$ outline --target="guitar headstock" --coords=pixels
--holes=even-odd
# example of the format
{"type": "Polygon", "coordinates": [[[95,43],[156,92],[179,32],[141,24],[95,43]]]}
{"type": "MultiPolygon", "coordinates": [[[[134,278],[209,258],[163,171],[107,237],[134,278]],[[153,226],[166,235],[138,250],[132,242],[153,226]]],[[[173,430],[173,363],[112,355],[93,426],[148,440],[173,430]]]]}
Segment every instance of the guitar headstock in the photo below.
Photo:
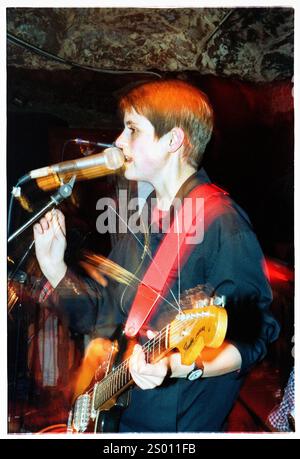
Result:
{"type": "Polygon", "coordinates": [[[186,290],[180,299],[180,303],[183,309],[201,308],[202,307],[212,305],[225,307],[226,299],[224,295],[218,295],[213,292],[213,288],[208,286],[198,285],[196,287],[186,290]]]}
{"type": "Polygon", "coordinates": [[[177,348],[181,354],[181,360],[183,364],[188,365],[192,364],[196,359],[201,351],[205,346],[210,347],[217,348],[223,343],[227,329],[227,313],[225,309],[225,297],[209,296],[200,288],[197,287],[186,292],[185,296],[181,301],[181,305],[189,305],[193,307],[182,310],[171,323],[169,332],[170,344],[170,348],[177,348]]]}

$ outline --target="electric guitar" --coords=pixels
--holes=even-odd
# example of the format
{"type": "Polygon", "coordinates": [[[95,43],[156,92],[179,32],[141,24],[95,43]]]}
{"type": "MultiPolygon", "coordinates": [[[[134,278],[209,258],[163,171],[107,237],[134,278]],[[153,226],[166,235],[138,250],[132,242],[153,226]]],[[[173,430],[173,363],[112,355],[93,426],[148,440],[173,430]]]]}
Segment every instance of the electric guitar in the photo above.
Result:
{"type": "MultiPolygon", "coordinates": [[[[227,313],[224,307],[225,297],[206,297],[201,288],[197,287],[187,291],[181,301],[181,305],[188,308],[179,313],[174,320],[161,330],[158,334],[143,345],[143,349],[147,363],[155,363],[177,348],[180,353],[182,365],[191,365],[196,359],[204,347],[218,348],[223,342],[227,328],[227,313]]],[[[113,340],[103,363],[96,371],[93,382],[87,390],[77,397],[69,414],[67,432],[77,433],[90,432],[117,432],[120,412],[129,402],[124,396],[125,391],[134,383],[129,370],[129,357],[120,362],[120,357],[123,353],[128,340],[123,331],[121,341],[113,340]]],[[[130,339],[131,347],[135,344],[134,340],[130,339]]],[[[127,348],[127,355],[131,354],[127,348]]]]}

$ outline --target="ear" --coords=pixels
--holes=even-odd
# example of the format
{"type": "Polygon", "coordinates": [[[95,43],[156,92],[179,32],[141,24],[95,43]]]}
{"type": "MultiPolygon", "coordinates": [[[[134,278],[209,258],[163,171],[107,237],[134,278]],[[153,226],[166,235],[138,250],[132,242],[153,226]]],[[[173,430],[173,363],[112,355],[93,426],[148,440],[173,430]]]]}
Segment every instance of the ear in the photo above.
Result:
{"type": "Polygon", "coordinates": [[[169,151],[172,152],[176,152],[184,143],[185,134],[182,128],[178,127],[174,127],[169,133],[169,151]]]}

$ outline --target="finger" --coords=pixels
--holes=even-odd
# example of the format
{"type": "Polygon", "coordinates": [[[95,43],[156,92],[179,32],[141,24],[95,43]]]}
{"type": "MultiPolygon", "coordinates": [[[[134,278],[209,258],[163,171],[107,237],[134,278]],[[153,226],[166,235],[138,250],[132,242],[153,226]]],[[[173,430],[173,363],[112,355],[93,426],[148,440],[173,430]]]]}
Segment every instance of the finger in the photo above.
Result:
{"type": "Polygon", "coordinates": [[[158,366],[154,365],[147,364],[146,367],[147,374],[138,372],[132,369],[131,374],[132,378],[137,385],[143,390],[147,389],[151,389],[155,387],[160,386],[165,379],[166,371],[162,371],[158,366]]]}
{"type": "Polygon", "coordinates": [[[164,358],[152,366],[154,367],[154,373],[161,378],[162,376],[163,378],[166,376],[168,369],[168,358],[164,358]]]}
{"type": "Polygon", "coordinates": [[[166,375],[168,367],[167,363],[168,359],[165,358],[155,364],[147,364],[145,359],[145,355],[143,351],[141,346],[136,345],[133,353],[130,359],[129,364],[129,368],[131,376],[134,381],[142,390],[151,389],[161,385],[166,375]]]}
{"type": "Polygon", "coordinates": [[[144,390],[153,388],[162,383],[161,379],[152,375],[146,375],[143,373],[141,373],[135,364],[134,360],[130,362],[129,367],[131,375],[131,376],[134,381],[140,388],[144,390]]]}
{"type": "Polygon", "coordinates": [[[65,221],[65,217],[63,213],[60,209],[56,208],[55,211],[58,217],[61,221],[65,221]]]}
{"type": "Polygon", "coordinates": [[[52,219],[53,229],[54,233],[57,239],[64,239],[65,237],[65,230],[64,219],[61,219],[61,218],[55,209],[53,212],[53,221],[52,219]]]}
{"type": "Polygon", "coordinates": [[[41,235],[43,234],[43,230],[40,224],[38,223],[34,225],[33,228],[34,233],[35,237],[37,235],[41,235]]]}
{"type": "Polygon", "coordinates": [[[56,208],[56,213],[61,230],[64,236],[66,235],[66,229],[65,222],[65,218],[63,213],[57,209],[56,208]]]}
{"type": "Polygon", "coordinates": [[[129,368],[134,372],[136,372],[141,373],[146,365],[146,362],[144,353],[141,346],[137,344],[133,349],[133,353],[130,359],[129,364],[129,368]]]}
{"type": "Polygon", "coordinates": [[[181,365],[181,354],[177,352],[176,353],[172,353],[169,357],[169,361],[171,366],[174,366],[181,365]]]}
{"type": "Polygon", "coordinates": [[[53,218],[53,211],[54,210],[50,211],[45,214],[45,218],[47,219],[48,223],[52,223],[51,222],[53,218]]]}
{"type": "Polygon", "coordinates": [[[136,359],[133,363],[133,371],[138,373],[141,377],[145,377],[156,378],[160,379],[165,377],[167,373],[168,367],[168,359],[163,359],[156,363],[152,364],[148,364],[146,363],[144,354],[139,353],[136,358],[136,359]]]}
{"type": "Polygon", "coordinates": [[[54,218],[54,217],[58,219],[62,222],[65,220],[64,214],[57,208],[53,207],[51,211],[46,214],[50,214],[50,217],[53,218],[54,218]]]}
{"type": "Polygon", "coordinates": [[[153,339],[158,333],[151,330],[148,330],[146,334],[147,334],[148,339],[153,339]]]}
{"type": "Polygon", "coordinates": [[[40,224],[44,232],[45,231],[49,229],[49,225],[47,219],[43,217],[40,221],[40,224]]]}

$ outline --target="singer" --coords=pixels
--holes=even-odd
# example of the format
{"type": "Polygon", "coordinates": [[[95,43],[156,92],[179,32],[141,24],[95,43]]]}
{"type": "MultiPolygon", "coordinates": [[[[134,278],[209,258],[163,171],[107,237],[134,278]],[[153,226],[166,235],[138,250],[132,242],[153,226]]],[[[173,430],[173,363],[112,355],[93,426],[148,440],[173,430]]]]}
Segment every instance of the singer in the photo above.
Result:
{"type": "MultiPolygon", "coordinates": [[[[199,89],[181,81],[169,80],[142,84],[121,98],[119,106],[124,119],[124,128],[115,143],[125,156],[125,176],[128,180],[148,182],[153,186],[157,204],[146,224],[147,230],[138,234],[127,233],[113,249],[109,259],[130,274],[127,284],[109,278],[106,287],[89,278],[79,277],[69,269],[64,260],[66,245],[64,216],[58,209],[55,214],[47,214],[34,228],[36,256],[46,280],[40,299],[41,303],[59,312],[67,321],[72,330],[95,337],[110,337],[120,324],[126,325],[133,313],[132,332],[138,320],[138,311],[154,306],[136,335],[138,341],[128,359],[129,384],[122,396],[123,409],[115,407],[106,414],[116,417],[114,427],[110,423],[107,429],[122,432],[222,432],[228,415],[236,399],[245,376],[252,366],[266,355],[268,344],[278,337],[279,327],[269,310],[272,297],[270,287],[263,270],[264,258],[247,215],[224,191],[212,184],[201,164],[203,156],[213,130],[213,109],[206,95],[199,89]],[[161,331],[185,308],[181,302],[186,291],[200,285],[208,287],[226,300],[228,323],[226,338],[222,344],[214,349],[205,347],[188,363],[182,363],[182,355],[176,348],[169,352],[167,336],[161,341],[161,331]],[[179,249],[180,233],[177,239],[160,231],[152,231],[152,227],[160,228],[165,218],[170,218],[170,227],[176,224],[177,215],[173,210],[173,201],[180,198],[184,212],[185,198],[193,196],[196,189],[204,203],[204,239],[188,247],[184,253],[179,249]],[[149,359],[149,342],[159,343],[167,351],[157,360],[149,359]],[[148,295],[140,295],[138,305],[135,300],[142,288],[148,288],[148,295]],[[154,300],[149,297],[155,292],[161,292],[154,300]],[[151,284],[146,282],[151,273],[151,284]],[[168,262],[175,257],[172,265],[168,262]]],[[[198,335],[188,341],[186,346],[192,346],[198,335]]],[[[89,427],[75,425],[71,427],[84,430],[89,427]]]]}

